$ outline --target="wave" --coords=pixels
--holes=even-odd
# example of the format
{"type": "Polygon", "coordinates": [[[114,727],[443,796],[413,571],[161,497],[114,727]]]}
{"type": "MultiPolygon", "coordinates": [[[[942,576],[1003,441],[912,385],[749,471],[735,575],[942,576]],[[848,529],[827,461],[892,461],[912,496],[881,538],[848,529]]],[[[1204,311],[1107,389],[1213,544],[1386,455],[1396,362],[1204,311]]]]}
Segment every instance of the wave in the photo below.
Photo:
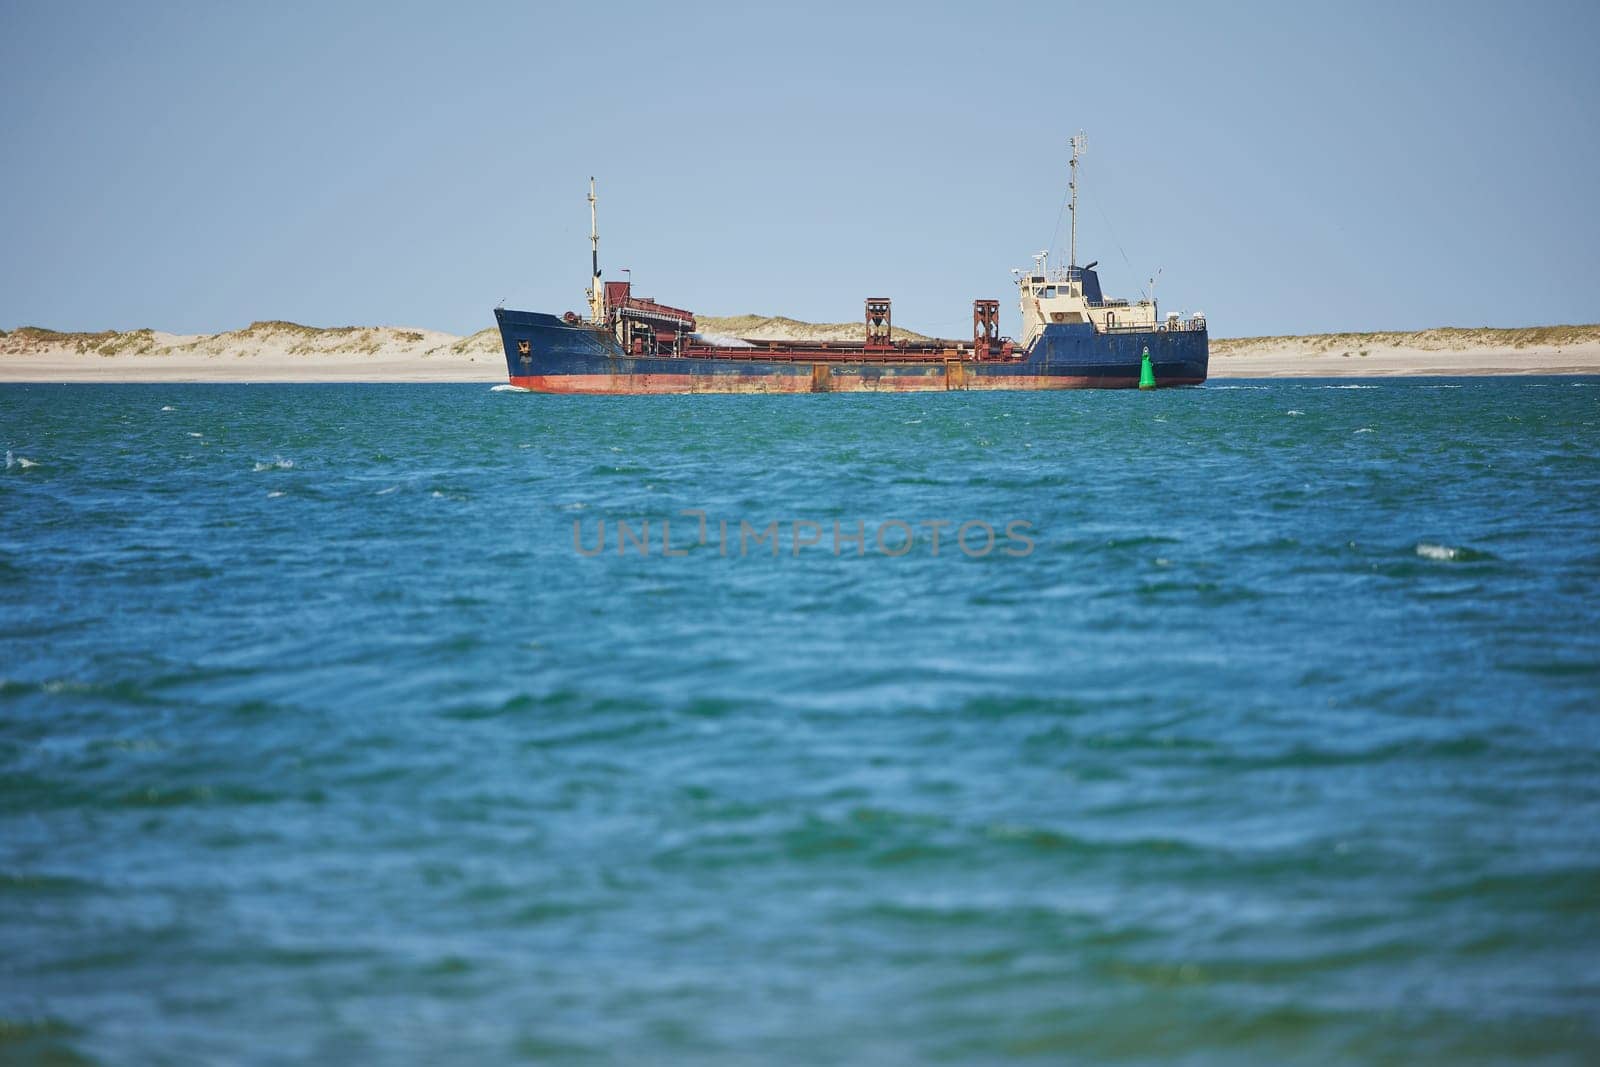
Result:
{"type": "Polygon", "coordinates": [[[258,472],[273,470],[288,470],[294,468],[294,460],[275,456],[270,462],[259,461],[254,464],[253,471],[258,472]]]}
{"type": "Polygon", "coordinates": [[[1454,546],[1435,542],[1422,541],[1417,543],[1414,550],[1416,555],[1425,559],[1448,562],[1471,562],[1495,559],[1492,554],[1467,547],[1454,546]]]}
{"type": "Polygon", "coordinates": [[[159,698],[138,682],[127,680],[89,681],[66,677],[32,681],[13,679],[0,679],[0,698],[10,698],[37,694],[46,696],[71,698],[76,706],[87,700],[92,701],[147,706],[161,703],[159,698]]]}
{"type": "Polygon", "coordinates": [[[7,450],[5,458],[5,466],[8,470],[14,467],[24,470],[38,466],[36,462],[28,458],[20,456],[15,456],[11,450],[7,450]]]}
{"type": "Polygon", "coordinates": [[[505,392],[528,393],[533,391],[526,388],[507,383],[503,383],[492,386],[490,392],[505,392]]]}

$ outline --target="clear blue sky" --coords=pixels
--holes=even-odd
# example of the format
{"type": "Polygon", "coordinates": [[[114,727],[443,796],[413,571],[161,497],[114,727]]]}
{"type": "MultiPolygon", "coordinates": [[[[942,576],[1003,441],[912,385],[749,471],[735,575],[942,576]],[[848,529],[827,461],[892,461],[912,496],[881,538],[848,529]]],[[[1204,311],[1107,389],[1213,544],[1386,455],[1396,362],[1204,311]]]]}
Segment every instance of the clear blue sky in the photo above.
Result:
{"type": "Polygon", "coordinates": [[[213,332],[272,317],[318,325],[405,324],[465,333],[488,326],[495,302],[542,310],[580,308],[588,271],[586,178],[600,178],[602,266],[610,278],[629,266],[641,293],[706,314],[781,313],[813,320],[853,320],[867,294],[894,297],[897,323],[965,335],[974,296],[1000,297],[1010,332],[1017,323],[1009,271],[1054,240],[1065,182],[1066,136],[1087,129],[1079,259],[1099,259],[1108,292],[1131,296],[1158,266],[1164,310],[1205,310],[1217,335],[1600,321],[1600,3],[1584,2],[1378,4],[727,4],[90,3],[0,0],[0,326],[213,332]]]}

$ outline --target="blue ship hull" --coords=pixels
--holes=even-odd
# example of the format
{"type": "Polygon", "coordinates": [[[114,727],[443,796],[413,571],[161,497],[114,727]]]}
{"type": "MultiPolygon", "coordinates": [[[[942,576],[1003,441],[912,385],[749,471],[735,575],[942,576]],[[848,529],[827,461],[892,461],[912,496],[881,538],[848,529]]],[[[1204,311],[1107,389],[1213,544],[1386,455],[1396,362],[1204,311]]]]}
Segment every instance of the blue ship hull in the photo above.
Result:
{"type": "Polygon", "coordinates": [[[1003,389],[1137,388],[1143,352],[1149,350],[1158,387],[1201,384],[1207,377],[1209,345],[1205,328],[1098,333],[1092,324],[1050,324],[1029,348],[1006,357],[978,358],[957,344],[869,352],[861,346],[754,342],[751,347],[717,347],[710,356],[702,346],[686,356],[628,354],[607,330],[541,313],[496,309],[511,384],[535,391],[559,393],[689,393],[884,391],[1003,389]]]}

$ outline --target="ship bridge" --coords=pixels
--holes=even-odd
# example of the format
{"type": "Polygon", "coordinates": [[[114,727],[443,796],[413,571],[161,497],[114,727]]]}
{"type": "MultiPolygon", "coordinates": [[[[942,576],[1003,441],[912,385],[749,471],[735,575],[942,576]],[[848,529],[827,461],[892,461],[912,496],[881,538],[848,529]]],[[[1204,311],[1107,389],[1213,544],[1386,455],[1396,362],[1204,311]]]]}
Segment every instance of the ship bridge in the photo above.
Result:
{"type": "Polygon", "coordinates": [[[1094,264],[1048,270],[1041,254],[1033,271],[1019,279],[1020,305],[1023,328],[1022,345],[1028,348],[1047,325],[1091,325],[1100,333],[1116,331],[1149,331],[1157,328],[1157,308],[1151,299],[1142,299],[1135,303],[1122,299],[1108,299],[1103,294],[1094,264]]]}

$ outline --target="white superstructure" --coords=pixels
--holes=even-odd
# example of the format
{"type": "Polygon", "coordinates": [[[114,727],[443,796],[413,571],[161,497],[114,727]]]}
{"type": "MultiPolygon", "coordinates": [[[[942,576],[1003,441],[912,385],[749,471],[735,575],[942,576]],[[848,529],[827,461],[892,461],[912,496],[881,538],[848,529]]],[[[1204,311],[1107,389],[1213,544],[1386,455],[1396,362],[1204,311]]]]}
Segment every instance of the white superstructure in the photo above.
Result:
{"type": "Polygon", "coordinates": [[[1047,325],[1092,325],[1098,333],[1192,327],[1169,314],[1167,324],[1158,323],[1158,306],[1152,297],[1133,302],[1124,299],[1108,299],[1102,294],[1093,262],[1083,267],[1076,265],[1076,210],[1078,161],[1086,148],[1086,139],[1081,131],[1069,141],[1071,149],[1068,210],[1071,214],[1071,235],[1069,247],[1069,264],[1065,267],[1049,268],[1047,251],[1036,254],[1031,271],[1017,272],[1022,326],[1021,348],[1027,351],[1047,325]]]}

